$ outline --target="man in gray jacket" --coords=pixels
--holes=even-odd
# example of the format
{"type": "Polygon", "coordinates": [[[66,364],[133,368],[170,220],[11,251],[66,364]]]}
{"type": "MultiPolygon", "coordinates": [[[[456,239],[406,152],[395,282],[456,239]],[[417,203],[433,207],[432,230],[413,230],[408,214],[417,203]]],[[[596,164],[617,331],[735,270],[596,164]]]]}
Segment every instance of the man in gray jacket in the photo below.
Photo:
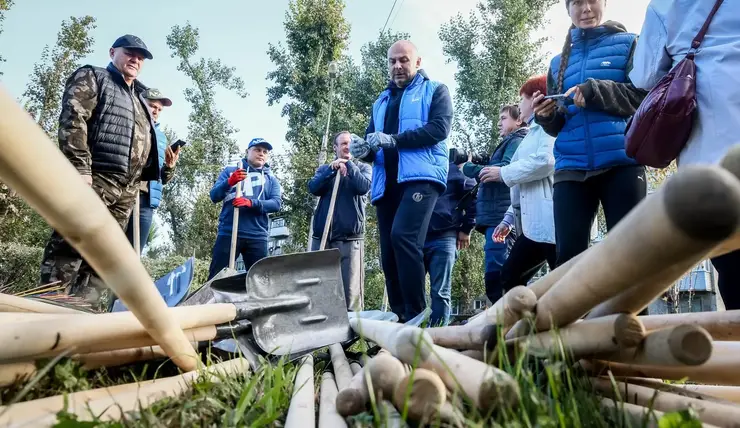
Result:
{"type": "Polygon", "coordinates": [[[349,310],[358,311],[363,310],[364,280],[364,252],[365,208],[371,183],[371,167],[364,163],[352,161],[349,146],[353,138],[360,138],[343,130],[333,137],[333,146],[336,157],[334,161],[327,165],[323,165],[318,168],[315,175],[308,183],[309,191],[320,198],[314,217],[312,243],[312,250],[318,250],[328,215],[335,177],[340,174],[340,181],[336,198],[332,222],[325,249],[336,248],[341,251],[341,267],[346,303],[349,310]]]}

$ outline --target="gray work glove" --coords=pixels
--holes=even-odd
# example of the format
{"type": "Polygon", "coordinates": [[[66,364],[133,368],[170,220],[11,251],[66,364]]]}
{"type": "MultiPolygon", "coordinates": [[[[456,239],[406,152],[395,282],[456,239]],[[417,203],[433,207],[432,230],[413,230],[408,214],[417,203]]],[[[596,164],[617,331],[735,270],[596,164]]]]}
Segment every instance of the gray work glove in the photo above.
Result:
{"type": "Polygon", "coordinates": [[[396,147],[396,142],[395,138],[388,134],[380,132],[375,132],[367,135],[369,145],[374,147],[386,149],[391,149],[396,147]]]}
{"type": "Polygon", "coordinates": [[[376,152],[379,150],[377,148],[373,148],[370,144],[360,137],[355,134],[351,134],[350,151],[351,155],[356,158],[363,160],[372,152],[376,152]]]}

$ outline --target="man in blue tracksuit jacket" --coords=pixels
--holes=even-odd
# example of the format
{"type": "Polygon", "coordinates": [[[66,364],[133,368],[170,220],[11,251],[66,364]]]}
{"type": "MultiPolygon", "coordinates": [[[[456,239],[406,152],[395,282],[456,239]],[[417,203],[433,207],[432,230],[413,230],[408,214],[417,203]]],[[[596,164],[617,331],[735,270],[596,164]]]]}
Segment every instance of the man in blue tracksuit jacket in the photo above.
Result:
{"type": "Polygon", "coordinates": [[[427,233],[426,242],[424,248],[424,263],[430,278],[431,309],[430,326],[445,326],[449,324],[451,309],[451,283],[452,273],[458,250],[467,248],[470,243],[470,234],[475,225],[476,193],[471,191],[476,186],[476,181],[465,177],[460,168],[463,164],[457,165],[450,162],[446,190],[438,199],[434,208],[427,233]]]}
{"type": "Polygon", "coordinates": [[[347,308],[351,311],[362,311],[364,304],[364,253],[365,209],[371,182],[371,169],[369,165],[352,160],[349,147],[353,135],[344,130],[336,134],[332,140],[336,158],[329,164],[319,166],[315,175],[308,183],[309,192],[320,198],[314,217],[312,243],[311,250],[315,251],[319,249],[326,222],[335,179],[340,173],[340,180],[337,192],[331,225],[327,238],[325,249],[339,248],[341,255],[341,269],[347,308]]]}
{"type": "MultiPolygon", "coordinates": [[[[160,180],[141,181],[139,192],[140,210],[139,228],[140,236],[140,251],[143,252],[146,245],[153,220],[154,210],[161,204],[163,185],[168,183],[174,176],[176,163],[179,158],[180,147],[173,151],[168,145],[168,140],[161,128],[158,119],[163,108],[172,106],[172,101],[168,98],[164,97],[158,89],[148,88],[141,94],[149,106],[152,116],[156,137],[160,171],[160,180]]],[[[130,243],[134,245],[133,216],[133,210],[127,226],[126,233],[130,243]]]]}
{"type": "Polygon", "coordinates": [[[277,179],[271,172],[267,162],[273,145],[260,138],[255,138],[248,144],[247,157],[241,160],[240,166],[227,166],[221,173],[210,192],[211,200],[215,203],[224,202],[219,218],[218,235],[214,245],[211,264],[209,270],[209,280],[229,264],[234,208],[240,209],[237,236],[236,257],[241,253],[246,271],[259,260],[267,256],[267,248],[269,221],[268,214],[279,211],[282,205],[281,186],[277,179]],[[241,197],[236,197],[237,185],[241,188],[241,197]]]}
{"type": "Polygon", "coordinates": [[[453,114],[452,103],[448,88],[439,82],[433,81],[420,69],[421,60],[415,47],[411,42],[403,40],[395,43],[388,52],[390,82],[374,104],[365,140],[358,137],[351,140],[352,156],[373,164],[371,192],[371,203],[376,206],[380,238],[381,258],[390,306],[403,323],[421,313],[426,306],[425,295],[425,272],[423,258],[423,248],[432,211],[438,197],[445,190],[448,171],[448,151],[446,141],[450,131],[453,114]]]}

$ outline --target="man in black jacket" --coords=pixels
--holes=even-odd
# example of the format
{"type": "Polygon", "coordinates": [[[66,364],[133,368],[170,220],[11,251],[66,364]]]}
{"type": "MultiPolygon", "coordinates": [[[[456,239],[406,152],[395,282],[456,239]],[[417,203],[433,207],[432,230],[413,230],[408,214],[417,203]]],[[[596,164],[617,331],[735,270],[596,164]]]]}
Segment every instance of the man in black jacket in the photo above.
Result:
{"type": "Polygon", "coordinates": [[[432,313],[429,321],[431,326],[445,326],[449,324],[451,309],[451,283],[453,267],[457,257],[457,252],[468,247],[470,243],[470,234],[475,225],[475,209],[476,195],[472,190],[476,184],[475,180],[465,177],[461,170],[463,163],[456,165],[450,162],[446,190],[438,199],[434,208],[427,233],[424,249],[424,263],[430,278],[431,305],[432,313]]]}
{"type": "MultiPolygon", "coordinates": [[[[67,80],[62,99],[58,135],[59,147],[69,161],[79,172],[82,180],[92,187],[124,231],[133,207],[141,180],[156,180],[160,175],[156,138],[150,110],[141,93],[147,88],[136,79],[145,59],[152,59],[152,55],[142,40],[132,35],[125,35],[115,41],[109,51],[111,61],[106,68],[84,66],[75,71],[67,80]]],[[[85,294],[94,290],[88,288],[90,279],[97,283],[93,270],[69,244],[55,230],[45,248],[40,270],[40,284],[58,281],[67,286],[67,294],[85,294]]],[[[97,300],[95,293],[88,300],[97,300]]]]}
{"type": "Polygon", "coordinates": [[[365,208],[371,183],[371,168],[367,164],[352,161],[349,148],[352,138],[360,138],[342,130],[333,137],[333,146],[336,157],[334,161],[327,165],[323,165],[318,168],[315,175],[308,183],[309,191],[320,198],[314,217],[312,244],[312,251],[318,250],[326,222],[335,179],[340,173],[340,181],[336,198],[333,217],[325,249],[336,248],[341,251],[341,266],[346,304],[350,311],[362,311],[364,304],[364,252],[365,208]]]}

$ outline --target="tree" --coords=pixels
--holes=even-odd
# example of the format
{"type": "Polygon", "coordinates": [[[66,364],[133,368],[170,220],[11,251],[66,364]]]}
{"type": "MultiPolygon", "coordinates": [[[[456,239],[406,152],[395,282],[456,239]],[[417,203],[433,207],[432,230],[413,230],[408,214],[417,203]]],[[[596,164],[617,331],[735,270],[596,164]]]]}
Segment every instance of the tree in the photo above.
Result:
{"type": "MultiPolygon", "coordinates": [[[[546,23],[544,16],[547,11],[558,0],[481,0],[466,20],[460,13],[440,28],[439,35],[448,62],[456,62],[458,67],[454,77],[458,86],[455,96],[455,117],[453,125],[453,142],[469,150],[491,153],[499,140],[495,126],[501,105],[517,102],[521,85],[531,76],[543,72],[544,57],[539,53],[544,39],[532,39],[532,34],[546,23]]],[[[470,248],[460,252],[453,273],[453,299],[457,301],[463,310],[468,308],[472,300],[484,294],[484,236],[473,231],[470,248]]]]}
{"type": "MultiPolygon", "coordinates": [[[[60,110],[60,100],[66,78],[79,66],[78,62],[81,58],[90,53],[93,39],[89,34],[94,27],[95,18],[89,16],[71,17],[69,21],[63,21],[58,36],[56,45],[51,53],[48,45],[44,48],[41,60],[35,64],[31,79],[23,95],[26,109],[53,141],[56,141],[56,132],[60,110]]],[[[50,229],[46,221],[27,204],[4,185],[0,185],[0,241],[11,242],[33,247],[43,246],[50,233],[50,229]]],[[[13,3],[0,1],[0,13],[13,3]]]]}
{"type": "MultiPolygon", "coordinates": [[[[182,27],[174,26],[167,38],[167,43],[172,52],[171,57],[179,59],[178,69],[192,80],[193,86],[184,90],[184,95],[193,108],[189,116],[188,138],[189,144],[179,158],[176,176],[166,187],[160,209],[165,221],[169,225],[174,251],[183,256],[209,257],[216,237],[215,233],[220,205],[210,202],[209,191],[222,169],[238,152],[238,146],[232,135],[238,131],[216,106],[215,93],[219,87],[235,93],[242,98],[248,96],[242,79],[236,75],[235,68],[226,66],[218,59],[194,58],[198,50],[199,31],[189,23],[182,27]]],[[[169,131],[168,137],[174,139],[175,134],[169,131]]]]}
{"type": "Polygon", "coordinates": [[[465,146],[490,153],[498,141],[496,126],[500,106],[518,101],[518,90],[528,77],[544,71],[543,60],[540,50],[545,38],[532,40],[532,33],[546,25],[545,13],[558,0],[481,0],[466,20],[460,13],[441,27],[439,34],[448,62],[456,61],[458,69],[454,76],[457,83],[454,129],[459,143],[465,146]]]}
{"type": "MultiPolygon", "coordinates": [[[[1,35],[3,30],[2,23],[5,18],[5,14],[13,5],[13,0],[0,0],[0,33],[1,35]]],[[[0,65],[6,61],[1,54],[0,57],[0,65]]],[[[0,77],[4,74],[0,71],[0,77]]]]}
{"type": "Polygon", "coordinates": [[[61,109],[60,103],[66,79],[80,66],[79,61],[92,52],[92,45],[94,40],[90,33],[95,27],[95,18],[89,15],[81,17],[70,17],[69,21],[63,21],[57,37],[57,44],[51,52],[49,45],[45,46],[42,52],[41,60],[36,63],[29,82],[22,96],[25,101],[25,108],[35,119],[39,125],[52,139],[56,139],[56,132],[58,128],[58,119],[61,109]]]}
{"type": "MultiPolygon", "coordinates": [[[[285,173],[280,176],[284,191],[284,211],[292,236],[289,250],[304,249],[308,241],[309,220],[312,213],[312,196],[308,193],[307,182],[315,172],[328,112],[330,80],[327,64],[340,59],[349,39],[349,26],[343,15],[345,5],[343,0],[291,0],[284,21],[286,43],[269,44],[268,55],[277,68],[267,74],[267,78],[274,83],[267,90],[268,102],[271,106],[287,98],[281,114],[289,119],[286,140],[288,144],[287,157],[290,165],[283,165],[285,173]]],[[[337,109],[336,115],[344,114],[337,109]]]]}

